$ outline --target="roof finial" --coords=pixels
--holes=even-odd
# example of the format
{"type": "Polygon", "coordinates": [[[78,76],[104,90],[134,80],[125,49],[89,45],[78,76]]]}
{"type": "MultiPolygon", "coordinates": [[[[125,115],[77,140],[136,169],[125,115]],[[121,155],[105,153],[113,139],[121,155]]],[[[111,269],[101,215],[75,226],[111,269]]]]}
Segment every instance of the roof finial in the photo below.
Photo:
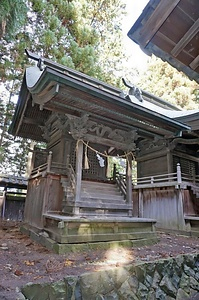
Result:
{"type": "Polygon", "coordinates": [[[39,71],[43,71],[45,67],[44,64],[44,60],[41,58],[39,58],[37,65],[37,67],[41,70],[39,71]]]}
{"type": "Polygon", "coordinates": [[[129,90],[128,95],[132,95],[136,97],[138,100],[142,102],[143,100],[142,93],[141,89],[140,89],[134,85],[128,82],[128,80],[127,82],[125,78],[122,78],[122,80],[125,86],[129,87],[129,90]]]}

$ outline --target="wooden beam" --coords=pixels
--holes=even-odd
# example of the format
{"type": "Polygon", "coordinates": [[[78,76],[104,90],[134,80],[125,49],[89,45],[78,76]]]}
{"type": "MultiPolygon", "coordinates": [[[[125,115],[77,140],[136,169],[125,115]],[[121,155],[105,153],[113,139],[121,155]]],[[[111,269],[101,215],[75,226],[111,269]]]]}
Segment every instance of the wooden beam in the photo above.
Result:
{"type": "Polygon", "coordinates": [[[155,34],[163,24],[180,1],[181,0],[168,0],[166,1],[161,1],[156,8],[149,19],[147,21],[142,28],[140,32],[140,36],[139,40],[142,47],[146,47],[147,43],[148,44],[155,34]]]}
{"type": "Polygon", "coordinates": [[[42,110],[45,103],[46,103],[51,100],[54,96],[58,94],[59,90],[59,85],[58,83],[54,85],[48,90],[47,91],[48,87],[39,94],[32,94],[33,102],[34,103],[36,103],[40,105],[40,110],[42,110]]]}
{"type": "Polygon", "coordinates": [[[79,208],[76,204],[76,202],[81,200],[81,186],[82,174],[82,170],[83,152],[83,142],[79,140],[76,146],[76,182],[75,199],[74,214],[77,215],[79,214],[79,208]]]}
{"type": "MultiPolygon", "coordinates": [[[[125,151],[135,151],[136,145],[135,141],[133,141],[133,140],[128,143],[122,142],[117,142],[117,141],[106,138],[99,137],[95,135],[88,134],[84,134],[86,135],[82,136],[82,139],[88,142],[90,142],[107,146],[112,147],[125,151]]],[[[72,134],[72,136],[76,141],[78,137],[72,134]]]]}
{"type": "Polygon", "coordinates": [[[39,120],[27,117],[24,117],[23,119],[23,123],[32,125],[43,126],[44,125],[44,121],[43,120],[39,120]]]}
{"type": "Polygon", "coordinates": [[[196,57],[189,65],[193,70],[196,70],[197,67],[199,67],[199,55],[197,56],[196,57]]]}
{"type": "Polygon", "coordinates": [[[177,57],[178,55],[184,48],[192,39],[198,32],[199,30],[199,17],[195,22],[185,34],[176,45],[172,50],[171,53],[174,57],[177,57]]]}
{"type": "Polygon", "coordinates": [[[131,206],[129,210],[129,217],[132,217],[133,206],[132,195],[132,155],[130,154],[128,154],[126,160],[126,199],[127,203],[131,206]]]}

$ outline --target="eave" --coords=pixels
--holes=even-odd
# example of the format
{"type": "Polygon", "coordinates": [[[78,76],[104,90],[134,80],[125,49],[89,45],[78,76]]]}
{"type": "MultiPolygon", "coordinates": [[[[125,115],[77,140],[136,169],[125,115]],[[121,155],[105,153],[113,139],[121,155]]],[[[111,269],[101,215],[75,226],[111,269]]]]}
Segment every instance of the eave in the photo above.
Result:
{"type": "Polygon", "coordinates": [[[46,122],[52,112],[64,114],[68,114],[80,117],[87,113],[91,119],[103,124],[110,125],[123,130],[137,130],[139,135],[152,138],[155,136],[166,137],[178,136],[183,131],[190,130],[190,127],[157,112],[148,109],[136,103],[130,101],[128,97],[124,97],[121,90],[115,88],[81,73],[59,65],[55,63],[44,60],[45,68],[38,72],[39,67],[32,67],[26,70],[25,77],[23,81],[18,103],[10,130],[12,134],[31,138],[37,140],[43,140],[41,128],[46,122]]]}
{"type": "Polygon", "coordinates": [[[151,0],[147,4],[139,18],[128,32],[128,36],[139,45],[144,52],[149,55],[153,54],[158,57],[167,62],[180,71],[184,72],[191,80],[195,80],[199,84],[199,46],[198,42],[199,36],[199,0],[151,0]]]}

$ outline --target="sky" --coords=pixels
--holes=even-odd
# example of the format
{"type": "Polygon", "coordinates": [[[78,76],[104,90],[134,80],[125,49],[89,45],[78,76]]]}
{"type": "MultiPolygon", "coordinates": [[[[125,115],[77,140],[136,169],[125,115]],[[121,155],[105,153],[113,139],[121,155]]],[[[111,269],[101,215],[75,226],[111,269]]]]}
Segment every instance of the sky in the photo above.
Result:
{"type": "Polygon", "coordinates": [[[127,6],[127,16],[123,19],[125,19],[124,25],[123,23],[124,42],[127,48],[127,54],[130,55],[130,65],[137,67],[139,69],[143,70],[145,67],[147,60],[149,57],[141,50],[139,46],[130,39],[127,35],[128,32],[142,12],[142,11],[146,5],[149,1],[150,0],[124,0],[127,6]]]}

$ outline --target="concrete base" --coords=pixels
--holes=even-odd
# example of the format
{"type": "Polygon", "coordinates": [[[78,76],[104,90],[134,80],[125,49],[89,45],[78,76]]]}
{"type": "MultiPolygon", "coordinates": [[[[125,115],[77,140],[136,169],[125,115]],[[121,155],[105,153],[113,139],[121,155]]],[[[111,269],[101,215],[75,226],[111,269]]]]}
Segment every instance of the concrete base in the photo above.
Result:
{"type": "Polygon", "coordinates": [[[157,236],[154,228],[155,220],[138,218],[104,218],[88,218],[62,216],[58,214],[44,214],[45,222],[45,228],[41,229],[31,227],[27,224],[22,227],[21,231],[37,242],[56,253],[60,254],[77,251],[85,251],[89,249],[107,249],[118,246],[130,247],[134,247],[157,243],[157,236]]]}

